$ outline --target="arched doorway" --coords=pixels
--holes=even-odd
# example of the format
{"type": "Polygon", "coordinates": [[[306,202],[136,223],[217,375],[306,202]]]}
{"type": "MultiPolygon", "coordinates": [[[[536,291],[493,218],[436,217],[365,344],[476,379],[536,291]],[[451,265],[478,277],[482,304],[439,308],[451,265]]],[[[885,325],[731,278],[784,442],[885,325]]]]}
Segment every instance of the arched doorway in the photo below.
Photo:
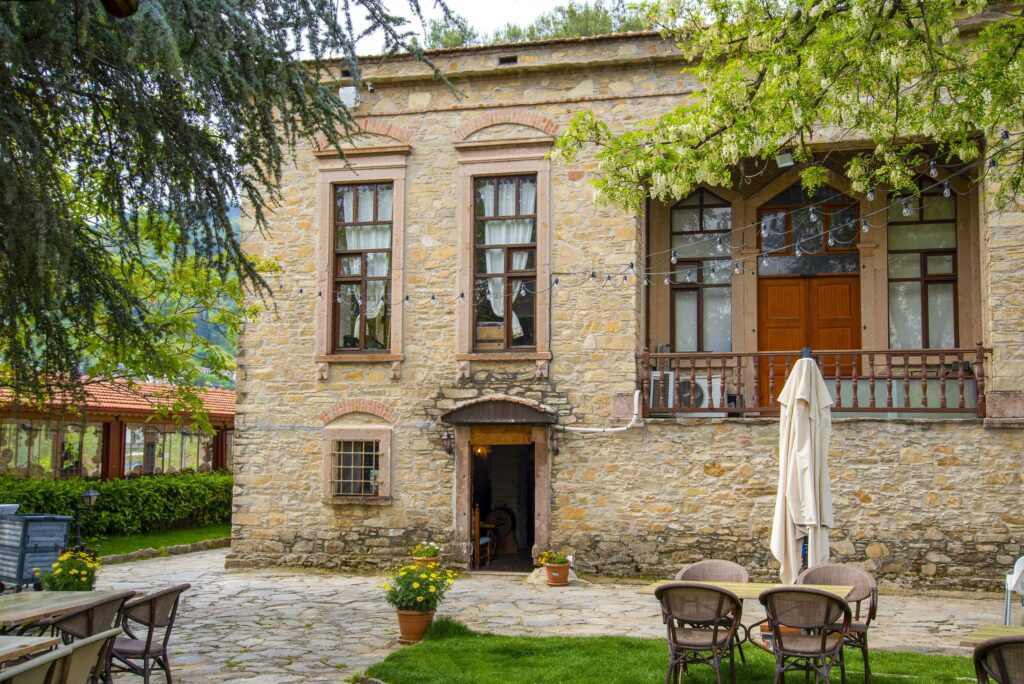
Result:
{"type": "Polygon", "coordinates": [[[549,442],[551,426],[556,422],[554,411],[537,403],[510,397],[493,397],[467,402],[446,413],[441,420],[455,429],[454,537],[456,554],[467,564],[472,564],[477,536],[473,510],[479,506],[479,519],[496,524],[495,557],[488,567],[496,570],[527,571],[532,569],[533,559],[548,545],[550,516],[550,469],[549,442]]]}

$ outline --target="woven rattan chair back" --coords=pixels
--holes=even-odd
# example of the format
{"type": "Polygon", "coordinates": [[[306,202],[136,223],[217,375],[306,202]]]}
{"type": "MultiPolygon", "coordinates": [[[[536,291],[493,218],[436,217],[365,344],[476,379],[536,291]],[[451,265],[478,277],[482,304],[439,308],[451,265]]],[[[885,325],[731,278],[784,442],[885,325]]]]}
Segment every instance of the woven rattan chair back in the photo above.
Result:
{"type": "Polygon", "coordinates": [[[978,684],[986,684],[993,681],[1002,684],[1024,684],[1024,637],[1018,636],[1002,637],[987,640],[976,646],[974,653],[974,659],[978,684]]]}
{"type": "Polygon", "coordinates": [[[114,628],[119,624],[121,612],[126,602],[134,596],[134,592],[126,591],[105,598],[49,621],[50,625],[60,630],[66,644],[73,640],[86,638],[114,628]]]}
{"type": "Polygon", "coordinates": [[[185,583],[149,594],[141,598],[129,602],[124,611],[125,616],[129,619],[151,629],[169,628],[172,624],[175,616],[180,595],[192,585],[185,583]]]}
{"type": "Polygon", "coordinates": [[[846,598],[847,602],[851,604],[854,611],[853,619],[868,622],[874,619],[877,607],[877,584],[874,578],[864,570],[851,566],[839,564],[825,564],[804,570],[797,578],[797,584],[853,586],[853,590],[846,598]]]}
{"type": "MultiPolygon", "coordinates": [[[[759,599],[764,606],[773,632],[776,651],[787,652],[786,638],[794,633],[783,628],[820,635],[822,653],[837,650],[828,646],[828,635],[840,632],[844,639],[849,630],[852,615],[849,605],[843,600],[832,594],[814,589],[794,587],[781,587],[763,591],[759,599]]],[[[838,639],[838,648],[842,648],[842,639],[838,639]]]]}
{"type": "Polygon", "coordinates": [[[713,627],[717,626],[735,632],[742,612],[742,603],[733,593],[726,590],[688,582],[674,582],[659,587],[656,591],[656,596],[662,605],[663,616],[678,623],[713,627]]]}
{"type": "Polygon", "coordinates": [[[708,559],[692,564],[681,569],[674,579],[681,581],[696,582],[709,581],[732,582],[746,582],[750,579],[747,570],[740,565],[731,561],[718,559],[708,559]]]}

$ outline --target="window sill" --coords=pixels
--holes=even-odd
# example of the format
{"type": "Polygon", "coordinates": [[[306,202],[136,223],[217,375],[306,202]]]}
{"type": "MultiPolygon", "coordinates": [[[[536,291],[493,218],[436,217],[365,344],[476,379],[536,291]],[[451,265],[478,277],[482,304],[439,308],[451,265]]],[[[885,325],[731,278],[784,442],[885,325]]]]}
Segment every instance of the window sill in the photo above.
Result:
{"type": "Polygon", "coordinates": [[[391,496],[364,496],[355,495],[351,496],[339,496],[323,497],[322,503],[329,506],[381,506],[390,505],[392,501],[391,496]]]}
{"type": "Polygon", "coordinates": [[[384,352],[380,353],[355,352],[356,353],[341,353],[315,356],[314,362],[319,363],[368,363],[379,362],[383,363],[399,361],[404,363],[404,355],[384,352]]]}
{"type": "Polygon", "coordinates": [[[527,361],[550,360],[553,358],[551,352],[514,352],[503,351],[499,352],[479,352],[456,354],[456,361],[463,361],[500,362],[503,361],[527,361]]]}

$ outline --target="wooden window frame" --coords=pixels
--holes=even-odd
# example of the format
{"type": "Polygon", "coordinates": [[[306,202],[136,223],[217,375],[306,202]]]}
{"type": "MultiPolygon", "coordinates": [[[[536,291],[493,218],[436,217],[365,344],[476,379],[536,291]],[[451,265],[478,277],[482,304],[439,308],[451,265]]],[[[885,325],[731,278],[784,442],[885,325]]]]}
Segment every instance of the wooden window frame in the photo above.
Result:
{"type": "Polygon", "coordinates": [[[477,353],[498,352],[537,351],[537,291],[539,290],[537,276],[537,206],[532,214],[498,215],[499,194],[498,189],[500,180],[515,179],[515,207],[520,210],[522,179],[533,179],[535,187],[535,203],[537,199],[537,173],[473,176],[473,205],[474,209],[473,242],[473,296],[472,350],[477,353]],[[477,300],[480,295],[477,291],[478,279],[501,277],[503,284],[503,348],[499,350],[480,349],[477,334],[477,300]],[[533,221],[534,242],[517,244],[483,244],[478,241],[477,225],[488,220],[513,220],[528,219],[533,221]],[[533,280],[534,312],[534,345],[512,345],[513,294],[516,288],[523,287],[529,280],[533,280]],[[489,216],[479,216],[476,212],[476,192],[478,183],[489,180],[495,183],[493,214],[489,216]],[[503,270],[500,274],[479,273],[477,267],[479,254],[489,249],[502,249],[504,253],[503,270]],[[530,252],[533,256],[534,268],[519,271],[512,269],[512,252],[530,252]]]}
{"type": "Polygon", "coordinates": [[[474,141],[455,143],[458,156],[457,230],[459,266],[456,291],[451,294],[456,301],[456,358],[461,372],[468,373],[471,361],[535,361],[539,367],[552,359],[550,348],[550,288],[544,284],[549,283],[551,275],[550,192],[551,175],[549,155],[553,146],[553,138],[539,137],[525,139],[474,141]],[[513,349],[474,352],[475,316],[473,296],[475,261],[475,212],[474,177],[522,175],[535,174],[537,179],[536,216],[536,280],[539,285],[535,297],[536,316],[535,321],[536,345],[534,349],[513,349]]]}
{"type": "Polygon", "coordinates": [[[690,196],[678,202],[669,209],[669,241],[670,249],[675,249],[672,245],[676,236],[697,234],[709,236],[721,236],[724,248],[722,255],[707,257],[678,259],[676,264],[669,266],[672,272],[695,269],[697,280],[689,282],[676,282],[674,274],[671,280],[668,302],[669,308],[669,334],[673,351],[677,353],[675,336],[676,326],[676,314],[675,299],[678,292],[695,291],[697,306],[696,316],[697,336],[697,349],[681,353],[705,353],[703,315],[703,294],[705,288],[729,288],[731,303],[733,285],[731,272],[728,282],[704,284],[705,273],[703,263],[709,261],[723,262],[726,270],[732,269],[732,218],[733,206],[731,202],[702,187],[698,187],[691,194],[698,194],[697,205],[687,205],[683,204],[690,196]],[[730,228],[725,230],[705,230],[704,212],[705,208],[722,208],[730,210],[730,228]],[[677,209],[691,209],[696,206],[698,210],[698,231],[676,231],[673,225],[673,212],[677,209]],[[711,194],[723,201],[709,203],[705,201],[705,196],[711,194]]]}
{"type": "MultiPolygon", "coordinates": [[[[812,251],[805,250],[804,254],[831,254],[854,253],[859,251],[860,233],[859,223],[860,219],[860,204],[856,199],[849,202],[832,202],[821,204],[811,202],[807,204],[795,204],[761,205],[757,211],[757,249],[760,254],[764,249],[760,228],[765,215],[775,213],[785,213],[785,235],[786,245],[784,249],[774,250],[768,256],[795,256],[795,243],[793,239],[793,212],[813,205],[820,213],[819,221],[822,226],[822,249],[812,251]],[[827,233],[832,230],[830,211],[851,208],[856,212],[854,229],[856,233],[853,243],[847,246],[828,246],[827,233]]],[[[773,275],[760,275],[760,277],[777,277],[773,275]]],[[[790,275],[784,275],[780,277],[793,277],[790,275]]]]}
{"type": "MultiPolygon", "coordinates": [[[[390,354],[390,337],[394,330],[389,331],[389,347],[381,349],[366,349],[367,316],[361,314],[358,333],[359,346],[354,348],[338,347],[341,303],[336,300],[343,286],[357,284],[360,290],[360,302],[366,307],[368,282],[387,281],[392,279],[392,266],[394,239],[394,182],[349,182],[332,184],[332,221],[334,228],[332,237],[333,253],[331,264],[332,281],[329,331],[330,339],[327,347],[331,354],[390,354]],[[337,243],[337,230],[347,226],[376,226],[385,223],[389,225],[390,241],[388,249],[339,249],[337,243]],[[352,188],[353,205],[352,216],[357,217],[359,208],[358,187],[373,187],[373,208],[371,221],[345,221],[337,216],[337,194],[340,188],[352,188]],[[368,277],[367,272],[367,254],[388,254],[388,275],[381,277],[368,277]],[[381,187],[390,186],[392,191],[392,220],[385,222],[379,221],[379,194],[381,187]],[[354,276],[341,276],[339,270],[339,260],[345,257],[360,257],[359,274],[354,276]]],[[[391,301],[385,301],[388,311],[389,324],[395,308],[393,295],[391,301]]]]}
{"type": "MultiPolygon", "coordinates": [[[[929,335],[928,294],[929,286],[939,284],[952,284],[953,314],[953,348],[959,347],[960,340],[959,299],[959,265],[958,252],[960,243],[959,226],[959,203],[954,197],[952,203],[954,213],[951,219],[926,219],[924,215],[924,207],[929,197],[938,197],[943,193],[937,189],[916,195],[906,196],[890,195],[890,203],[908,198],[917,204],[917,217],[898,220],[887,219],[887,227],[940,224],[951,224],[956,243],[952,248],[886,249],[886,295],[888,304],[888,284],[896,282],[916,282],[920,284],[921,298],[921,349],[931,349],[929,335]],[[894,278],[888,275],[888,256],[895,254],[919,254],[919,273],[918,277],[894,278]],[[929,256],[952,256],[952,272],[947,274],[928,275],[927,262],[929,256]]],[[[887,339],[889,349],[899,349],[892,346],[892,328],[887,326],[887,339]]],[[[916,181],[919,187],[924,183],[919,177],[916,181]]]]}
{"type": "Polygon", "coordinates": [[[393,431],[391,427],[378,425],[346,425],[324,428],[322,435],[322,502],[327,505],[385,505],[391,503],[391,450],[393,431]],[[333,476],[335,465],[335,446],[336,442],[376,442],[378,446],[378,477],[376,494],[343,494],[335,492],[335,482],[333,476]]]}
{"type": "Polygon", "coordinates": [[[398,377],[397,368],[403,359],[405,306],[393,306],[391,310],[390,349],[370,352],[354,350],[334,353],[333,348],[334,327],[332,318],[333,308],[335,226],[334,221],[334,187],[339,185],[392,183],[391,290],[390,301],[404,302],[404,205],[407,158],[410,151],[409,145],[388,145],[356,149],[346,149],[344,158],[326,153],[317,155],[317,188],[319,229],[317,259],[317,319],[314,358],[315,363],[364,363],[393,362],[392,377],[398,377]]]}

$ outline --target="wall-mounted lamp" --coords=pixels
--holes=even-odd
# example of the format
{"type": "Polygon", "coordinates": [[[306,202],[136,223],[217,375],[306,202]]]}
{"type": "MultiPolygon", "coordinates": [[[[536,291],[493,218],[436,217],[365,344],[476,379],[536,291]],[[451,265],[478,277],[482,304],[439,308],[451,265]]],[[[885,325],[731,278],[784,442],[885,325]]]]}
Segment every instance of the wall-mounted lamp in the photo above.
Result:
{"type": "Polygon", "coordinates": [[[559,444],[558,432],[552,430],[549,437],[549,451],[553,454],[558,454],[560,449],[559,444]]]}
{"type": "Polygon", "coordinates": [[[782,151],[776,155],[775,160],[777,165],[780,169],[792,167],[794,164],[793,154],[789,151],[782,151]]]}
{"type": "Polygon", "coordinates": [[[442,447],[446,453],[450,455],[454,453],[454,441],[453,436],[450,430],[445,430],[441,438],[442,447]]]}

